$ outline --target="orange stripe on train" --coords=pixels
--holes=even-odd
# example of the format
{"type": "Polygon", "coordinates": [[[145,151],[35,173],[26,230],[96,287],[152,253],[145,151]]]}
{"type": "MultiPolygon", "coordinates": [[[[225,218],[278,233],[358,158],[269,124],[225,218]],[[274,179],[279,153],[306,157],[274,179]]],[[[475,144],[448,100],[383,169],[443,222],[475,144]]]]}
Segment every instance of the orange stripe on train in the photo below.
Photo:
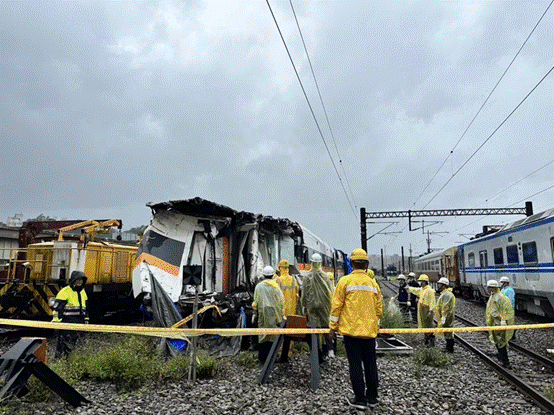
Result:
{"type": "Polygon", "coordinates": [[[179,275],[180,268],[164,261],[152,255],[145,253],[141,253],[139,257],[135,260],[134,265],[135,269],[141,262],[146,262],[147,264],[152,265],[172,275],[177,276],[179,275]]]}

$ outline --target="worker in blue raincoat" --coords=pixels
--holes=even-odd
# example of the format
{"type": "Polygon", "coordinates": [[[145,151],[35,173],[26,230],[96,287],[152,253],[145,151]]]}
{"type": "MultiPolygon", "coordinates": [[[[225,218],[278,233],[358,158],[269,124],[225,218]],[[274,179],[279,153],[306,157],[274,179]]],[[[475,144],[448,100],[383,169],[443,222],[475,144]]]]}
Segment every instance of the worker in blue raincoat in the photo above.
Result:
{"type": "MultiPolygon", "coordinates": [[[[515,313],[516,308],[515,299],[515,293],[514,289],[510,286],[510,281],[508,277],[504,276],[502,276],[500,280],[501,286],[501,293],[505,295],[510,301],[512,305],[512,307],[515,313]]],[[[512,340],[516,340],[516,332],[514,329],[512,340]]]]}

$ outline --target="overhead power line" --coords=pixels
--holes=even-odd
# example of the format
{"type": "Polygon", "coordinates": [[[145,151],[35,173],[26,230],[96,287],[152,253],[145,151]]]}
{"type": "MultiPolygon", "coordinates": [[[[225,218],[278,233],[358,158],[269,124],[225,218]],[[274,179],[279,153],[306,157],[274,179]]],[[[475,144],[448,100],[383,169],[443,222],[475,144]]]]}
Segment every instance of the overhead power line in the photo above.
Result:
{"type": "Polygon", "coordinates": [[[325,106],[323,101],[321,92],[319,86],[311,61],[303,36],[295,11],[292,1],[293,0],[289,0],[291,7],[296,23],[302,42],[316,87],[319,97],[325,116],[326,120],[339,161],[343,174],[353,202],[357,212],[358,209],[352,190],[345,170],[342,161],[334,135],[325,106]]]}
{"type": "Polygon", "coordinates": [[[423,208],[427,207],[446,186],[465,166],[475,155],[492,137],[502,126],[511,116],[535,90],[543,81],[554,69],[554,65],[533,88],[520,102],[508,115],[500,124],[484,141],[471,155],[458,169],[448,180],[436,193],[427,203],[423,208]]]}
{"type": "Polygon", "coordinates": [[[442,168],[446,163],[449,157],[451,157],[454,151],[469,129],[493,93],[525,45],[545,15],[548,11],[554,1],[552,0],[539,19],[521,46],[514,56],[509,64],[484,101],[475,115],[458,140],[446,158],[440,166],[436,171],[430,180],[422,191],[418,196],[412,206],[414,206],[427,189],[442,168]]]}
{"type": "Polygon", "coordinates": [[[298,72],[291,55],[278,23],[268,0],[266,2],[270,11],[285,48],[298,80],[309,108],[312,116],[316,124],[319,133],[329,156],[342,188],[344,192],[351,209],[357,221],[358,217],[350,199],[340,175],[325,139],[310,102],[298,72]]]}

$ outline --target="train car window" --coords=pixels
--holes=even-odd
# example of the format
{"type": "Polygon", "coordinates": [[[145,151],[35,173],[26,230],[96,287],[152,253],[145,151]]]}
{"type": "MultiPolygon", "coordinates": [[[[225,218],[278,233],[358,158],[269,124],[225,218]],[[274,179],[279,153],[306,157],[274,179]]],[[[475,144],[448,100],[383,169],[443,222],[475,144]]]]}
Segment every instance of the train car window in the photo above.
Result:
{"type": "Polygon", "coordinates": [[[468,254],[468,268],[475,268],[475,254],[472,252],[468,254]]]}
{"type": "Polygon", "coordinates": [[[497,248],[493,250],[494,262],[495,266],[498,267],[503,267],[504,265],[504,259],[503,252],[502,248],[497,248]]]}
{"type": "Polygon", "coordinates": [[[506,247],[507,259],[507,263],[510,264],[518,264],[519,262],[517,245],[510,245],[506,247]]]}
{"type": "Polygon", "coordinates": [[[185,247],[185,243],[167,237],[151,230],[149,230],[143,236],[141,244],[138,249],[137,254],[137,258],[143,253],[150,254],[174,266],[180,267],[181,261],[185,247]]]}
{"type": "Polygon", "coordinates": [[[522,245],[524,264],[538,264],[538,255],[536,246],[536,242],[531,242],[525,243],[522,245]]]}

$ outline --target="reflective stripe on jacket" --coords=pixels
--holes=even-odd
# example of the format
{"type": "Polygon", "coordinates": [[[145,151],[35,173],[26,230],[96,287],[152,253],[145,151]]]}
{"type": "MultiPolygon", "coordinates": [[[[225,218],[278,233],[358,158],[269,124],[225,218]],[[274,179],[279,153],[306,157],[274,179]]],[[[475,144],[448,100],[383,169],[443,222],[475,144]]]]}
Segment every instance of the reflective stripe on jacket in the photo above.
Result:
{"type": "Polygon", "coordinates": [[[84,320],[87,315],[87,311],[86,307],[88,298],[84,288],[80,291],[75,291],[71,286],[67,286],[60,290],[56,296],[56,300],[62,301],[66,301],[66,305],[61,313],[54,313],[54,317],[55,319],[59,317],[62,321],[66,318],[72,318],[70,319],[81,318],[84,320]]]}
{"type": "Polygon", "coordinates": [[[341,334],[355,337],[370,338],[376,338],[379,329],[378,322],[381,318],[383,312],[382,297],[380,289],[375,280],[369,277],[364,270],[355,270],[350,274],[340,279],[337,286],[332,300],[332,304],[329,327],[337,331],[341,334]]]}

